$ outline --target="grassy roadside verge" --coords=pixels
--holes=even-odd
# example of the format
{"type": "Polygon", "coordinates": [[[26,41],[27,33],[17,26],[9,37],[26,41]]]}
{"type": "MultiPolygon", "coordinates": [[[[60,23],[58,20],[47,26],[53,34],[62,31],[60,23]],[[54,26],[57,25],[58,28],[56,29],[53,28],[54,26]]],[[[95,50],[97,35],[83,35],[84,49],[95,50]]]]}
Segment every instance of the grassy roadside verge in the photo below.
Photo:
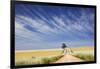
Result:
{"type": "Polygon", "coordinates": [[[17,66],[22,65],[28,65],[41,64],[49,64],[58,60],[63,56],[61,55],[57,55],[59,56],[46,57],[33,57],[29,59],[24,59],[15,61],[15,65],[17,66]]]}
{"type": "Polygon", "coordinates": [[[94,56],[91,54],[86,54],[78,53],[80,54],[76,54],[72,55],[83,60],[88,61],[94,61],[94,56]]]}

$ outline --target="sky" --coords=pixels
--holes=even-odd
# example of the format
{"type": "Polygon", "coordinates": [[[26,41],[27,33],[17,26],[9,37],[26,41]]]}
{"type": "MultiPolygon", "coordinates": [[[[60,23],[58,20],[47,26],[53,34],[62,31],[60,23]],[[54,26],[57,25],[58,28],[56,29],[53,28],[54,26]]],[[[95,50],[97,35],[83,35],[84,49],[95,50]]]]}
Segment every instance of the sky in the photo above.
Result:
{"type": "Polygon", "coordinates": [[[18,50],[29,50],[42,49],[46,49],[61,48],[62,44],[63,43],[64,43],[69,47],[89,46],[94,46],[94,8],[87,8],[77,7],[55,6],[49,6],[26,4],[16,4],[15,7],[15,49],[18,50]]]}

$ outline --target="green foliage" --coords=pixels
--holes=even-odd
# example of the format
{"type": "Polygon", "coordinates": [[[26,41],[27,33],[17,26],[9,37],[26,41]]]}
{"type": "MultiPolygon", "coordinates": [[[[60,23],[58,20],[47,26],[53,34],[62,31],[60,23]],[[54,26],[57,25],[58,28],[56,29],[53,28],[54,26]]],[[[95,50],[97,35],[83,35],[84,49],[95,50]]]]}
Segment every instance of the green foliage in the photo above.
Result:
{"type": "Polygon", "coordinates": [[[78,54],[74,55],[74,56],[86,61],[94,61],[94,56],[90,54],[78,54]]]}
{"type": "Polygon", "coordinates": [[[48,64],[54,62],[58,60],[63,56],[61,55],[59,56],[51,57],[47,58],[43,58],[42,60],[42,64],[48,64]]]}
{"type": "Polygon", "coordinates": [[[35,58],[32,57],[31,59],[25,60],[16,61],[16,64],[15,62],[16,66],[22,65],[26,65],[39,64],[49,64],[58,60],[63,56],[61,55],[57,55],[59,56],[46,57],[37,58],[33,57],[35,58]]]}
{"type": "Polygon", "coordinates": [[[48,58],[44,58],[40,61],[42,61],[42,64],[46,64],[50,63],[50,59],[48,58]]]}

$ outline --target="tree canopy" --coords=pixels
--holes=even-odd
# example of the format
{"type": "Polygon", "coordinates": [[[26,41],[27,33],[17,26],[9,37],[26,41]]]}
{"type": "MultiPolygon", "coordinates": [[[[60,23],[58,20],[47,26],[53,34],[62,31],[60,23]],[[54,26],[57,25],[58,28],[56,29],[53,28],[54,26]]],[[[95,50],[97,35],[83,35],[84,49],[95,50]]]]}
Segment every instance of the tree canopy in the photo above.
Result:
{"type": "Polygon", "coordinates": [[[63,49],[67,47],[68,46],[64,43],[62,43],[62,47],[63,49]]]}

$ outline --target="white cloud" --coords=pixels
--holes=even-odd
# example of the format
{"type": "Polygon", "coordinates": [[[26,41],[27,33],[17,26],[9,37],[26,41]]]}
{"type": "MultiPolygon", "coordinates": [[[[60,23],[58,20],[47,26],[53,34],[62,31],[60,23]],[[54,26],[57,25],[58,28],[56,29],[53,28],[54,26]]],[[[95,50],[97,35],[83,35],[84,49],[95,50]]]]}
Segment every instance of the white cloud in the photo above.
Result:
{"type": "Polygon", "coordinates": [[[42,33],[46,33],[44,34],[49,33],[49,34],[52,33],[54,34],[55,33],[54,29],[50,27],[50,26],[45,23],[46,22],[40,19],[32,19],[32,18],[19,15],[17,15],[17,17],[22,19],[26,25],[28,25],[34,28],[38,31],[42,33]]]}
{"type": "MultiPolygon", "coordinates": [[[[80,37],[78,36],[87,37],[87,34],[85,33],[87,30],[91,30],[92,32],[92,28],[88,25],[87,20],[89,19],[86,19],[86,15],[84,14],[85,15],[81,15],[81,17],[75,21],[75,22],[71,20],[66,18],[64,15],[60,17],[56,16],[52,16],[53,19],[49,20],[50,23],[54,26],[56,27],[53,28],[51,27],[46,23],[47,22],[41,19],[36,19],[38,18],[33,19],[30,17],[20,15],[16,15],[15,21],[15,25],[16,39],[16,44],[19,48],[19,46],[26,47],[29,45],[30,46],[29,48],[33,47],[34,49],[34,46],[38,46],[42,44],[42,45],[46,45],[50,44],[47,40],[46,42],[46,37],[43,37],[39,34],[37,32],[31,31],[28,29],[24,27],[27,26],[27,25],[31,27],[37,31],[45,34],[49,34],[51,37],[52,35],[55,36],[57,35],[54,34],[65,34],[69,35],[66,37],[72,36],[73,38],[73,35],[76,36],[75,38],[80,37]],[[67,19],[66,20],[66,22],[64,21],[63,20],[63,19],[67,19]],[[66,23],[67,21],[67,25],[68,24],[67,26],[66,23]],[[23,44],[26,43],[28,44],[23,44]]],[[[57,36],[58,37],[59,37],[61,36],[57,36]]]]}
{"type": "Polygon", "coordinates": [[[18,38],[19,37],[23,37],[23,38],[35,41],[39,41],[42,40],[41,35],[40,37],[37,33],[29,31],[29,30],[24,27],[24,25],[27,25],[25,24],[21,24],[20,21],[19,22],[16,18],[15,20],[15,32],[18,38]],[[33,39],[32,40],[32,38],[33,38],[33,39]]]}

